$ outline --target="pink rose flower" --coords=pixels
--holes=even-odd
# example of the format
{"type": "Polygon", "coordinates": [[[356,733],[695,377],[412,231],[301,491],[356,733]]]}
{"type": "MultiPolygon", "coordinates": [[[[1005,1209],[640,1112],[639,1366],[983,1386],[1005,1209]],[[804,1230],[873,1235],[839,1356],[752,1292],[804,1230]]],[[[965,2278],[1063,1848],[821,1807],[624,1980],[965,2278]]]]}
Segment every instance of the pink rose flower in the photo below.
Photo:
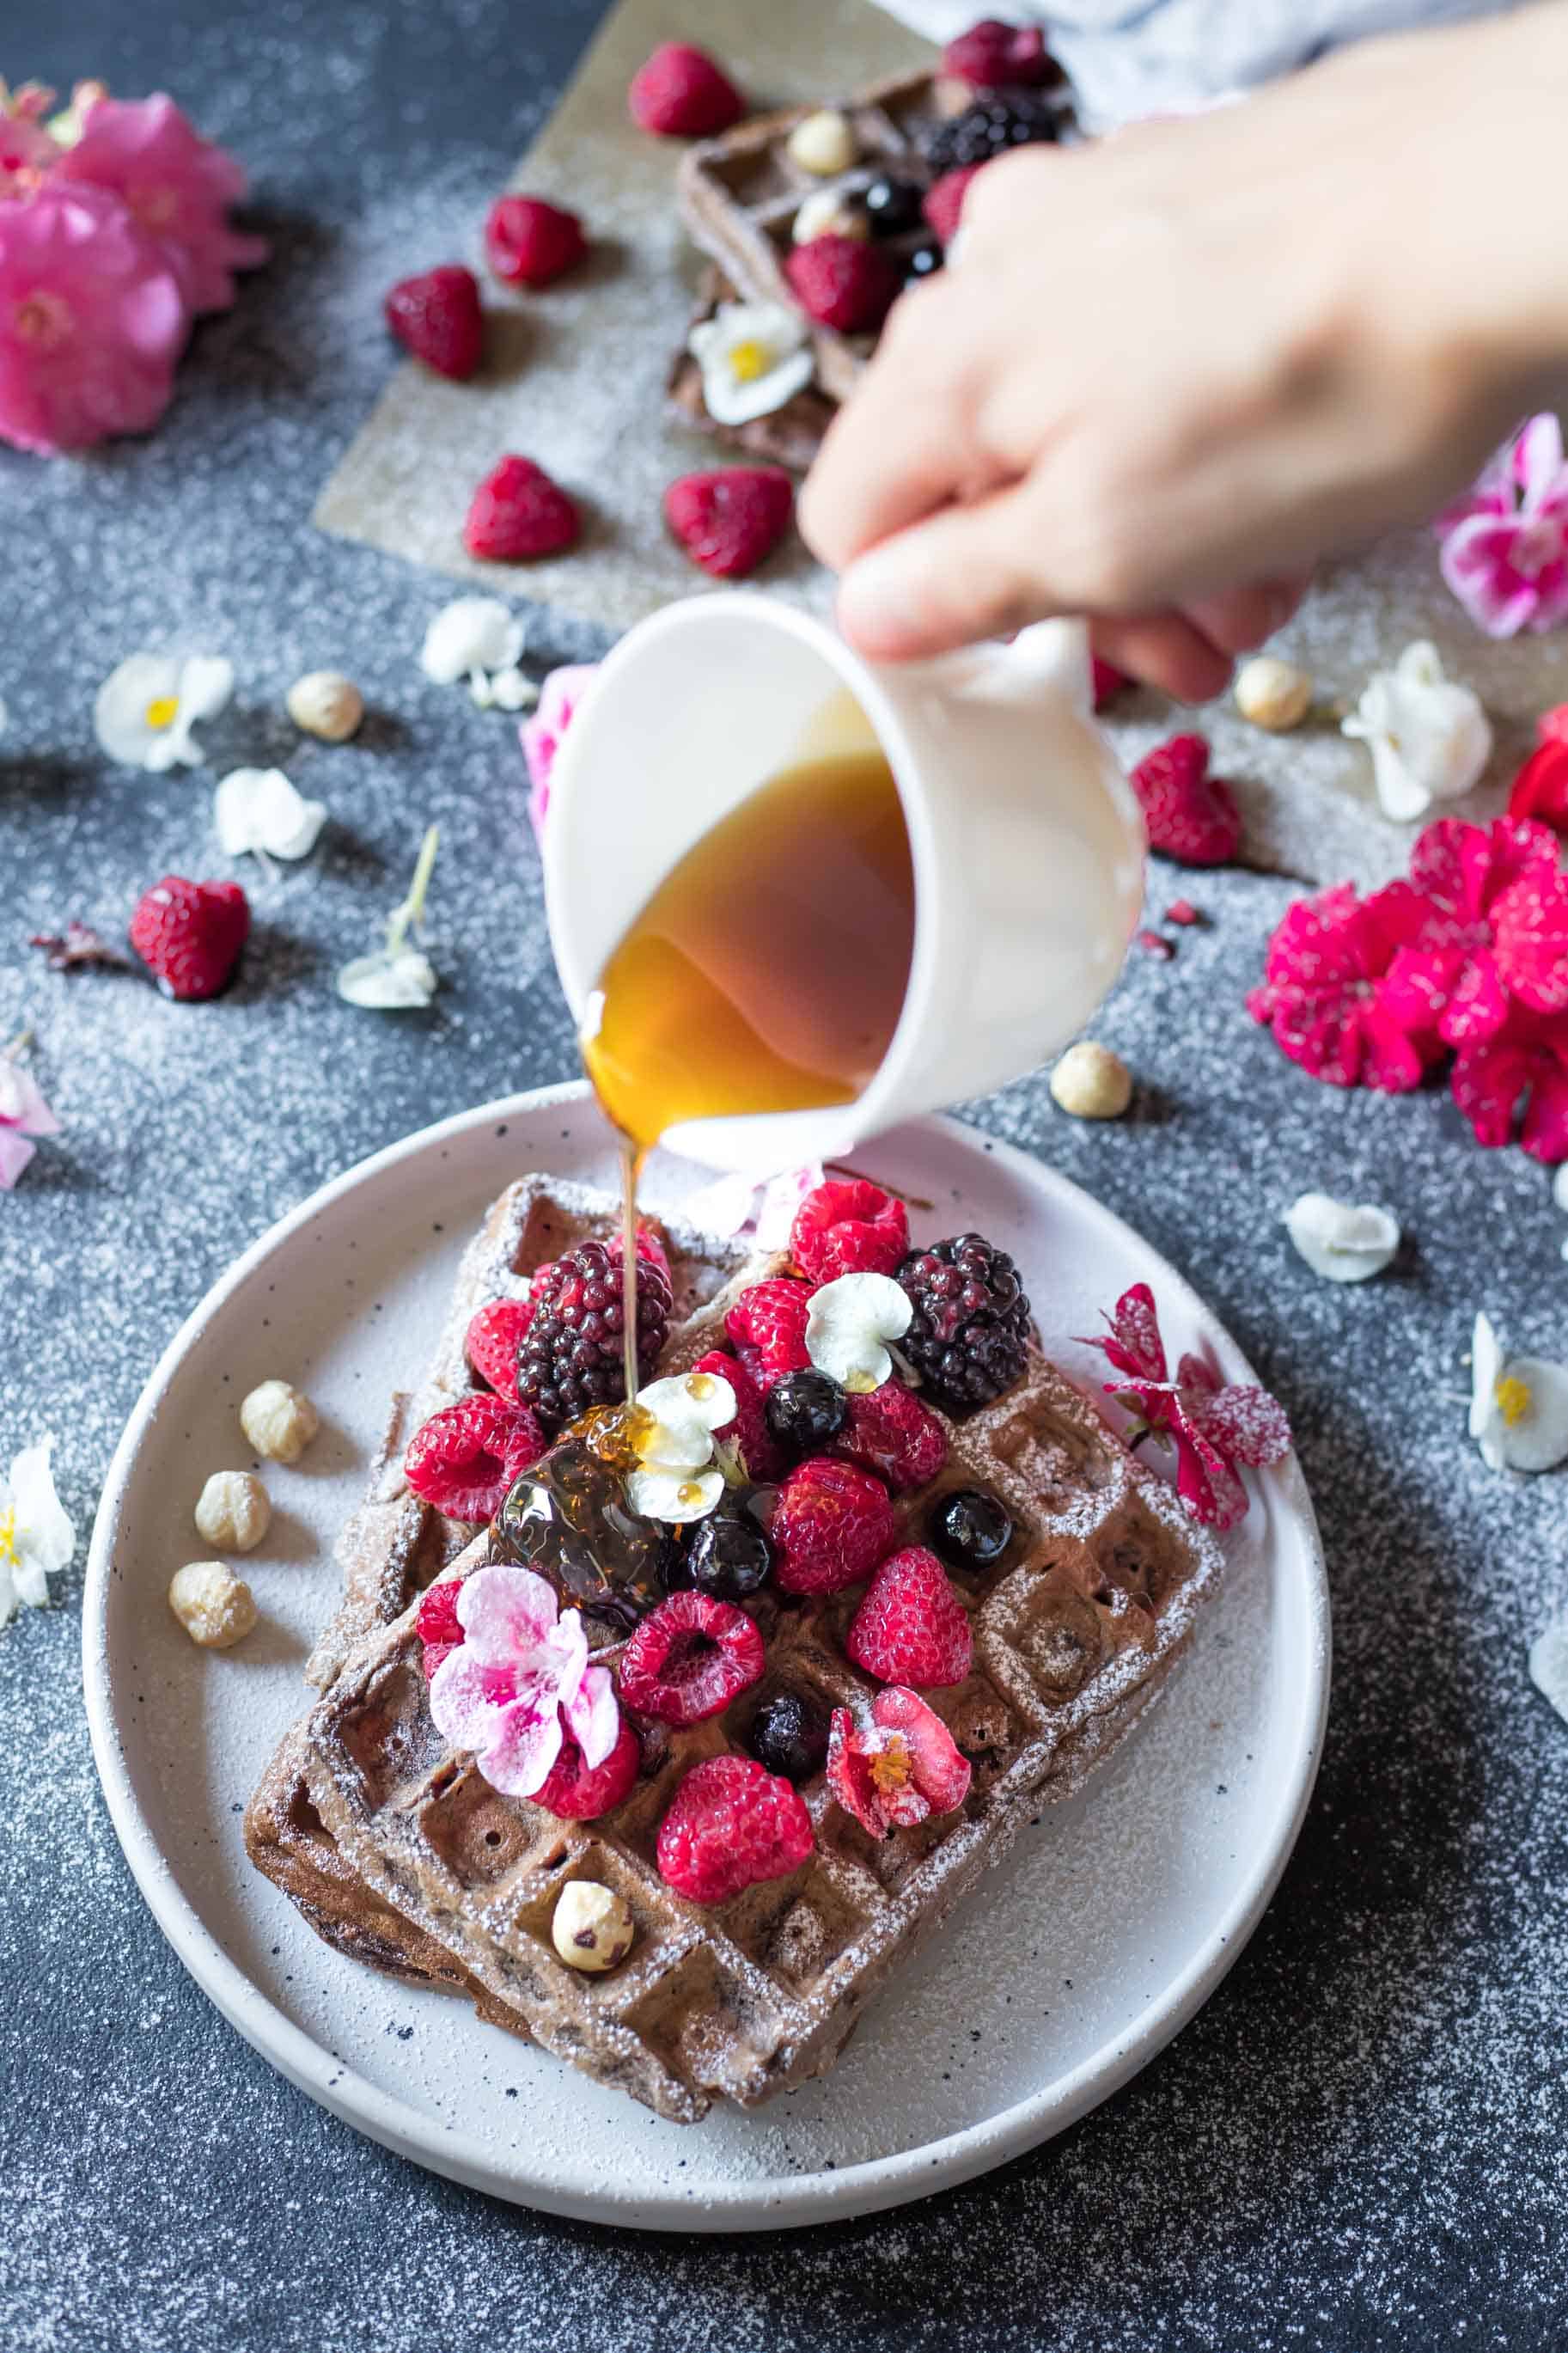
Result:
{"type": "Polygon", "coordinates": [[[62,154],[56,168],[58,178],[100,187],[119,196],[145,233],[161,245],[174,270],[189,310],[196,315],[229,308],[235,300],[234,271],[257,267],[268,258],[266,241],[230,227],[227,207],[245,194],[245,173],[235,158],[200,135],[171,98],[157,95],[142,100],[100,100],[89,111],[80,140],[62,154]]]}
{"type": "Polygon", "coordinates": [[[552,774],[560,745],[599,666],[594,663],[560,666],[545,675],[535,712],[521,724],[520,736],[531,787],[528,806],[531,823],[542,848],[549,807],[552,774]]]}
{"type": "Polygon", "coordinates": [[[1561,425],[1554,414],[1543,413],[1530,419],[1509,447],[1491,460],[1468,494],[1436,518],[1443,577],[1468,614],[1488,635],[1501,639],[1525,629],[1541,633],[1568,618],[1568,474],[1561,425]]]}
{"type": "Polygon", "coordinates": [[[465,1638],[438,1665],[429,1687],[430,1713],[438,1731],[456,1747],[474,1752],[484,1778],[504,1794],[529,1798],[540,1789],[562,1752],[564,1730],[575,1740],[590,1770],[608,1759],[620,1736],[620,1715],[610,1672],[588,1664],[588,1641],[578,1610],[560,1612],[553,1588],[531,1569],[496,1562],[472,1573],[458,1590],[455,1610],[465,1638]]]}
{"type": "Polygon", "coordinates": [[[59,1134],[59,1124],[30,1073],[11,1060],[0,1056],[0,1189],[12,1189],[34,1155],[36,1147],[30,1138],[59,1134]]]}
{"type": "Polygon", "coordinates": [[[30,201],[0,200],[0,438],[44,455],[84,448],[112,434],[143,431],[157,421],[171,396],[174,365],[186,339],[190,313],[166,257],[111,195],[93,187],[63,185],[57,172],[30,201]]]}

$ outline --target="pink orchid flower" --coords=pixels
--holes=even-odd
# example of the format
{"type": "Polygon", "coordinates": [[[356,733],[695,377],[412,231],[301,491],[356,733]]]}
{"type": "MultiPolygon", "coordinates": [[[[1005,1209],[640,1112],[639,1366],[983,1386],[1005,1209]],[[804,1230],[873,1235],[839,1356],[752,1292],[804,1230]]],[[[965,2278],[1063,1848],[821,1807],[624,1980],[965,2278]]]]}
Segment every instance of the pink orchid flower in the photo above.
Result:
{"type": "Polygon", "coordinates": [[[574,1738],[590,1769],[605,1762],[619,1738],[621,1718],[609,1670],[589,1665],[587,1637],[578,1610],[560,1611],[553,1589],[533,1571],[504,1562],[477,1569],[460,1587],[455,1610],[465,1638],[438,1665],[429,1687],[430,1709],[436,1726],[455,1747],[474,1752],[482,1775],[507,1796],[530,1797],[542,1788],[561,1753],[565,1733],[574,1738]]]}
{"type": "Polygon", "coordinates": [[[0,1189],[12,1190],[33,1157],[37,1147],[30,1138],[58,1134],[61,1127],[31,1074],[13,1060],[0,1055],[0,1189]]]}
{"type": "Polygon", "coordinates": [[[245,172],[236,159],[200,135],[171,98],[162,94],[140,100],[99,100],[88,111],[80,139],[62,154],[56,169],[58,178],[104,189],[118,196],[147,236],[159,245],[176,277],[188,309],[196,315],[228,309],[236,298],[234,272],[260,266],[269,250],[265,241],[232,228],[227,209],[245,194],[245,172]]]}
{"type": "Polygon", "coordinates": [[[1281,1459],[1293,1444],[1289,1421],[1279,1403],[1258,1386],[1225,1384],[1203,1359],[1190,1353],[1182,1356],[1173,1382],[1168,1377],[1166,1354],[1150,1287],[1141,1283],[1130,1288],[1118,1302],[1109,1335],[1088,1339],[1084,1344],[1101,1348],[1113,1366],[1130,1379],[1104,1384],[1107,1393],[1139,1409],[1149,1430],[1164,1435],[1177,1449],[1177,1490],[1190,1514],[1203,1524],[1226,1530],[1241,1519],[1249,1504],[1237,1464],[1263,1465],[1281,1459]]]}
{"type": "Polygon", "coordinates": [[[550,803],[552,775],[559,749],[599,665],[595,664],[563,665],[550,671],[542,681],[537,708],[522,723],[519,734],[531,786],[528,806],[530,820],[542,849],[550,803]]]}
{"type": "Polygon", "coordinates": [[[1436,518],[1443,578],[1470,617],[1489,637],[1508,638],[1523,629],[1542,633],[1568,618],[1568,474],[1561,425],[1554,414],[1543,413],[1530,419],[1512,442],[1489,463],[1468,494],[1436,518]]]}

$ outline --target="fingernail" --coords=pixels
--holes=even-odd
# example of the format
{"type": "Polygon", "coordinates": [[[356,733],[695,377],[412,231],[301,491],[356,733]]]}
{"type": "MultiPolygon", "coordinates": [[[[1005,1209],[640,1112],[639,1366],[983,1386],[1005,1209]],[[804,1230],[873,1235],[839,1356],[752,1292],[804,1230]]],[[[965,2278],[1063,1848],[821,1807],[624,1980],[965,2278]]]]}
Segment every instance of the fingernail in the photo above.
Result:
{"type": "Polygon", "coordinates": [[[918,626],[904,565],[897,554],[879,550],[858,561],[845,575],[839,586],[837,611],[843,632],[867,652],[876,655],[896,654],[916,634],[918,626]]]}

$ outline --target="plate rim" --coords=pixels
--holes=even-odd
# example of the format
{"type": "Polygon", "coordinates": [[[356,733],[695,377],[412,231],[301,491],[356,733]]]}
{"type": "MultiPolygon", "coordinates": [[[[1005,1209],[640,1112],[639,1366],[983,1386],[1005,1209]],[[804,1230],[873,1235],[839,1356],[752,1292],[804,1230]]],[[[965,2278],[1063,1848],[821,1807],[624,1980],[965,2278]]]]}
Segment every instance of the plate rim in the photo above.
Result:
{"type": "MultiPolygon", "coordinates": [[[[514,2203],[571,2219],[637,2230],[720,2232],[799,2227],[885,2210],[964,2183],[1064,2131],[1140,2073],[1189,2022],[1234,1965],[1267,1909],[1298,1840],[1321,1763],[1330,1693],[1332,1630],[1325,1559],[1315,1512],[1296,1456],[1274,1474],[1278,1505],[1299,1524],[1312,1637],[1297,1702],[1302,1727],[1292,1768],[1277,1795],[1268,1833],[1227,1907],[1187,1964],[1125,2036],[1103,2042],[1066,2076],[971,2126],[894,2154],[766,2182],[742,2179],[679,2194],[617,2193],[608,2182],[595,2197],[504,2173],[463,2138],[375,2085],[286,2016],[226,1953],[177,1883],[137,1799],[111,1704],[106,1620],[114,1534],[142,1440],[189,1349],[235,1291],[327,1207],[395,1166],[476,1128],[581,1106],[591,1092],[584,1080],[514,1092],[432,1124],[369,1155],[326,1182],[272,1224],[226,1269],[179,1325],[142,1388],[111,1460],[96,1511],[84,1581],[81,1631],[84,1693],[93,1757],[111,1823],[137,1885],[174,1954],[227,2022],[296,2086],[350,2126],[422,2167],[514,2203]]],[[[1226,1341],[1247,1377],[1256,1377],[1228,1333],[1187,1280],[1122,1219],[1048,1163],[965,1122],[944,1113],[910,1122],[984,1147],[1032,1188],[1053,1190],[1133,1237],[1169,1291],[1226,1341]]]]}

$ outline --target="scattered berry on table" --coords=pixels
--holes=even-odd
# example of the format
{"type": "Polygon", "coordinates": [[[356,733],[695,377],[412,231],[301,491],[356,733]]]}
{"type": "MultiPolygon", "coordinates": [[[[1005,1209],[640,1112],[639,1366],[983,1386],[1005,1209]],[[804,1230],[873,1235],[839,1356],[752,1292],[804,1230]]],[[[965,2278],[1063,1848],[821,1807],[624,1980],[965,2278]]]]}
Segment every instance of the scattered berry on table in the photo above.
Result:
{"type": "Polygon", "coordinates": [[[753,1883],[785,1876],[805,1862],[816,1843],[805,1802],[789,1782],[750,1757],[728,1753],[700,1763],[684,1778],[660,1826],[657,1842],[658,1866],[667,1883],[691,1901],[706,1905],[725,1902],[753,1883]]]}
{"type": "Polygon", "coordinates": [[[773,1549],[760,1522],[748,1510],[730,1508],[723,1500],[714,1512],[695,1525],[684,1547],[672,1556],[666,1573],[666,1584],[672,1592],[689,1589],[724,1602],[737,1602],[758,1591],[765,1582],[773,1566],[773,1549]]]}
{"type": "Polygon", "coordinates": [[[918,227],[921,219],[922,185],[915,181],[885,174],[873,178],[865,188],[861,198],[873,237],[896,237],[918,227]]]}
{"type": "Polygon", "coordinates": [[[944,174],[926,190],[922,202],[923,217],[944,246],[951,244],[960,227],[963,210],[969,188],[982,165],[973,164],[961,167],[944,174]]]}
{"type": "Polygon", "coordinates": [[[737,578],[752,572],[773,551],[790,529],[794,510],[794,486],[784,470],[770,467],[733,467],[685,475],[669,484],[663,497],[664,516],[671,535],[700,567],[714,577],[737,578]]]}
{"type": "Polygon", "coordinates": [[[850,1660],[880,1681],[921,1689],[958,1684],[970,1674],[973,1643],[968,1617],[938,1557],[924,1547],[913,1545],[890,1555],[876,1571],[848,1628],[845,1645],[850,1660]]]}
{"type": "Polygon", "coordinates": [[[1063,70],[1047,47],[1039,26],[1018,26],[994,19],[982,19],[948,43],[942,57],[942,72],[980,89],[1052,85],[1063,79],[1063,70]]]}
{"type": "MultiPolygon", "coordinates": [[[[621,1402],[625,1396],[622,1261],[605,1244],[586,1240],[554,1262],[549,1282],[534,1293],[534,1314],[519,1348],[517,1394],[521,1405],[533,1410],[546,1434],[552,1436],[593,1406],[621,1402]]],[[[642,1254],[637,1288],[638,1385],[651,1379],[663,1345],[673,1304],[668,1282],[657,1266],[642,1254]]]]}
{"type": "Polygon", "coordinates": [[[990,1403],[1018,1377],[1024,1367],[1030,1326],[1030,1307],[1011,1257],[975,1233],[967,1233],[911,1252],[901,1264],[897,1277],[910,1299],[914,1316],[900,1344],[902,1352],[929,1386],[935,1399],[960,1412],[990,1403]]]}
{"type": "Polygon", "coordinates": [[[792,1691],[779,1691],[761,1704],[752,1720],[746,1741],[752,1754],[767,1769],[796,1784],[811,1778],[825,1763],[828,1741],[828,1720],[825,1712],[792,1691]]]}
{"type": "Polygon", "coordinates": [[[1173,944],[1158,932],[1148,928],[1142,928],[1135,935],[1135,942],[1143,952],[1161,961],[1170,961],[1175,954],[1173,944]]]}
{"type": "Polygon", "coordinates": [[[656,135],[698,138],[714,136],[731,127],[746,114],[747,103],[730,78],[708,53],[694,46],[671,42],[657,47],[635,76],[628,89],[628,107],[635,123],[656,135]]]}
{"type": "Polygon", "coordinates": [[[591,1820],[622,1804],[636,1783],[641,1762],[640,1743],[632,1726],[623,1718],[616,1747],[598,1767],[589,1767],[574,1737],[563,1731],[563,1746],[546,1779],[530,1800],[563,1820],[591,1820]]]}
{"type": "Polygon", "coordinates": [[[892,1546],[896,1528],[891,1504],[882,1482],[858,1466],[813,1455],[790,1472],[778,1490],[768,1524],[775,1556],[774,1583],[784,1591],[799,1594],[834,1593],[867,1577],[892,1546]]]}
{"type": "Polygon", "coordinates": [[[443,1661],[462,1643],[465,1633],[458,1616],[457,1605],[463,1580],[455,1577],[440,1579],[426,1590],[416,1619],[416,1632],[423,1646],[425,1675],[431,1680],[443,1661]]]}
{"type": "Polygon", "coordinates": [[[1000,1499],[984,1489],[954,1489],[940,1498],[930,1514],[929,1532],[933,1549],[952,1567],[971,1572],[987,1570],[1003,1557],[1014,1534],[1013,1517],[1000,1499]]]}
{"type": "Polygon", "coordinates": [[[1184,733],[1151,751],[1131,771],[1130,781],[1142,812],[1151,848],[1184,863],[1201,866],[1223,865],[1234,859],[1241,840],[1241,818],[1229,785],[1208,774],[1209,745],[1202,735],[1184,733]]]}
{"type": "Polygon", "coordinates": [[[1204,919],[1199,910],[1188,899],[1181,898],[1172,902],[1166,910],[1164,921],[1184,927],[1202,925],[1204,919]]]}
{"type": "Polygon", "coordinates": [[[895,1378],[870,1391],[849,1396],[846,1422],[835,1443],[835,1452],[879,1476],[895,1493],[907,1492],[925,1484],[940,1472],[947,1457],[948,1440],[942,1424],[921,1399],[895,1378]]]}
{"type": "Polygon", "coordinates": [[[933,174],[940,176],[954,169],[982,164],[1012,149],[1025,144],[1056,141],[1059,134],[1060,118],[1047,100],[1032,98],[1020,90],[981,100],[956,117],[941,123],[926,140],[926,159],[933,174]]]}
{"type": "Polygon", "coordinates": [[[871,1703],[870,1723],[858,1723],[847,1708],[834,1711],[826,1771],[828,1786],[840,1804],[874,1837],[886,1837],[897,1827],[914,1827],[930,1816],[946,1814],[962,1805],[969,1791],[972,1769],[940,1717],[911,1690],[897,1686],[879,1692],[871,1703]]]}
{"type": "Polygon", "coordinates": [[[864,1179],[829,1180],[815,1187],[802,1201],[794,1219],[790,1240],[791,1256],[813,1282],[824,1283],[849,1272],[895,1273],[909,1248],[907,1214],[903,1202],[864,1179]]]}
{"type": "Polygon", "coordinates": [[[747,1289],[726,1314],[726,1330],[731,1343],[756,1385],[764,1390],[786,1372],[807,1368],[811,1363],[805,1338],[810,1303],[810,1285],[786,1277],[770,1277],[747,1289]]]}
{"type": "Polygon", "coordinates": [[[621,1656],[618,1680],[622,1703],[638,1713],[672,1725],[687,1725],[719,1714],[742,1691],[760,1679],[763,1665],[763,1641],[756,1623],[741,1609],[698,1590],[676,1591],[640,1622],[621,1656]]]}
{"type": "Polygon", "coordinates": [[[536,1303],[531,1296],[524,1299],[497,1299],[481,1307],[470,1320],[465,1340],[465,1354],[472,1371],[500,1395],[517,1400],[518,1351],[533,1317],[536,1303]]]}
{"type": "Polygon", "coordinates": [[[735,1355],[717,1349],[709,1351],[692,1368],[694,1373],[705,1373],[729,1381],[737,1399],[736,1418],[714,1433],[718,1442],[732,1444],[750,1480],[763,1484],[781,1476],[787,1463],[769,1428],[763,1410],[763,1393],[747,1366],[735,1355]]]}
{"type": "Polygon", "coordinates": [[[785,260],[785,274],[800,305],[814,321],[849,334],[879,328],[900,289],[900,268],[880,247],[851,237],[824,235],[794,248],[785,260]]]}
{"type": "Polygon", "coordinates": [[[536,197],[510,194],[497,199],[491,207],[485,227],[486,250],[493,272],[505,281],[536,287],[549,283],[573,267],[587,250],[582,225],[576,215],[536,197]]]}
{"type": "Polygon", "coordinates": [[[796,1458],[826,1449],[845,1427],[849,1403],[842,1388],[827,1375],[811,1368],[782,1375],[766,1395],[765,1412],[769,1430],[784,1451],[796,1458]]]}
{"type": "Polygon", "coordinates": [[[143,893],[132,915],[129,930],[130,942],[168,997],[182,1001],[209,1000],[222,990],[233,974],[250,928],[250,911],[243,890],[234,882],[196,882],[172,874],[166,875],[143,893]]]}
{"type": "Polygon", "coordinates": [[[444,265],[398,281],[384,298],[384,316],[390,331],[412,353],[439,374],[458,381],[473,376],[480,363],[485,337],[479,284],[472,272],[461,265],[444,265]]]}
{"type": "Polygon", "coordinates": [[[544,1451],[545,1435],[536,1416],[526,1408],[489,1393],[477,1393],[437,1412],[414,1434],[405,1453],[405,1477],[413,1492],[449,1518],[478,1525],[495,1516],[512,1484],[544,1451]]]}
{"type": "Polygon", "coordinates": [[[476,557],[505,561],[534,560],[569,548],[580,535],[581,519],[575,503],[537,463],[518,454],[504,455],[474,492],[463,530],[464,545],[476,557]]]}

